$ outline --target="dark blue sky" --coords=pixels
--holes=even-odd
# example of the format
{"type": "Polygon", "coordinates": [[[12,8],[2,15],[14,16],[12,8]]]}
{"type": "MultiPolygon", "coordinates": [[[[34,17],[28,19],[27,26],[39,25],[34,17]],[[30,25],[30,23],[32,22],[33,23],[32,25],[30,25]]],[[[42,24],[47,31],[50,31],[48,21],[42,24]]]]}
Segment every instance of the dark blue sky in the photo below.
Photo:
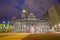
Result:
{"type": "Polygon", "coordinates": [[[31,12],[35,14],[34,15],[37,17],[35,18],[43,19],[44,15],[48,10],[48,8],[52,5],[58,5],[56,6],[60,7],[60,5],[58,1],[59,0],[0,0],[0,20],[3,19],[3,20],[10,19],[15,16],[18,18],[21,18],[22,12],[21,12],[24,7],[25,7],[27,11],[26,16],[27,17],[31,12]]]}

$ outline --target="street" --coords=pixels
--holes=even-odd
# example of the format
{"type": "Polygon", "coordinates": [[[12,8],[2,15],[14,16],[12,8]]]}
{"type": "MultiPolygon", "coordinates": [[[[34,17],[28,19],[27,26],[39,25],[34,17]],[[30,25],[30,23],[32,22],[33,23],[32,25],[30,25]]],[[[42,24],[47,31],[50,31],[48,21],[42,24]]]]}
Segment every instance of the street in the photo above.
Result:
{"type": "Polygon", "coordinates": [[[25,37],[31,34],[28,34],[30,33],[24,34],[26,33],[0,33],[0,40],[20,40],[25,37]]]}
{"type": "Polygon", "coordinates": [[[43,33],[37,34],[25,33],[0,33],[0,40],[60,40],[60,33],[43,33]]]}

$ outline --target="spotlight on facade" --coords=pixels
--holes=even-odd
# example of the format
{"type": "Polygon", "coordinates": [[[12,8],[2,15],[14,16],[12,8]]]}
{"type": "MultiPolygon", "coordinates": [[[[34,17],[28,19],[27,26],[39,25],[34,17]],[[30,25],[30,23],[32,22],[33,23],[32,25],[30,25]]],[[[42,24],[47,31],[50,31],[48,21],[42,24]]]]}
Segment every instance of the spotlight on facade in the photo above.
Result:
{"type": "Polygon", "coordinates": [[[25,27],[26,27],[26,25],[22,26],[25,27]]]}
{"type": "Polygon", "coordinates": [[[21,11],[24,13],[26,13],[26,10],[24,9],[21,11]]]}
{"type": "Polygon", "coordinates": [[[5,23],[7,22],[3,21],[3,25],[5,28],[5,23]]]}
{"type": "Polygon", "coordinates": [[[60,26],[60,24],[57,25],[60,26]]]}
{"type": "Polygon", "coordinates": [[[58,25],[53,26],[56,28],[57,26],[58,25]]]}

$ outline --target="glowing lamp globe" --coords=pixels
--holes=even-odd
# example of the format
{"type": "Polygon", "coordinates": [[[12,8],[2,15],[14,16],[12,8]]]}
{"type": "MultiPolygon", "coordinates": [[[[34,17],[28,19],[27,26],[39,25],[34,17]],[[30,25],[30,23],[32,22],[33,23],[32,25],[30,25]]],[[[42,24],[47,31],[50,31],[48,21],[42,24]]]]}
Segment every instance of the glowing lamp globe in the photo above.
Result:
{"type": "Polygon", "coordinates": [[[21,11],[24,13],[26,13],[26,10],[24,9],[21,11]]]}

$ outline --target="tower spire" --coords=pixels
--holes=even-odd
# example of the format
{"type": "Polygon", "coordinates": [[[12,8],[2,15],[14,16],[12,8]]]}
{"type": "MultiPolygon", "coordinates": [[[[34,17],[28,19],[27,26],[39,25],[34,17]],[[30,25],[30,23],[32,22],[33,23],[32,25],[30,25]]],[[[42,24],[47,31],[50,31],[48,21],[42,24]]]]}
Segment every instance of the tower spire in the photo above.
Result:
{"type": "Polygon", "coordinates": [[[22,18],[23,20],[26,16],[26,11],[25,6],[22,11],[22,18]]]}

